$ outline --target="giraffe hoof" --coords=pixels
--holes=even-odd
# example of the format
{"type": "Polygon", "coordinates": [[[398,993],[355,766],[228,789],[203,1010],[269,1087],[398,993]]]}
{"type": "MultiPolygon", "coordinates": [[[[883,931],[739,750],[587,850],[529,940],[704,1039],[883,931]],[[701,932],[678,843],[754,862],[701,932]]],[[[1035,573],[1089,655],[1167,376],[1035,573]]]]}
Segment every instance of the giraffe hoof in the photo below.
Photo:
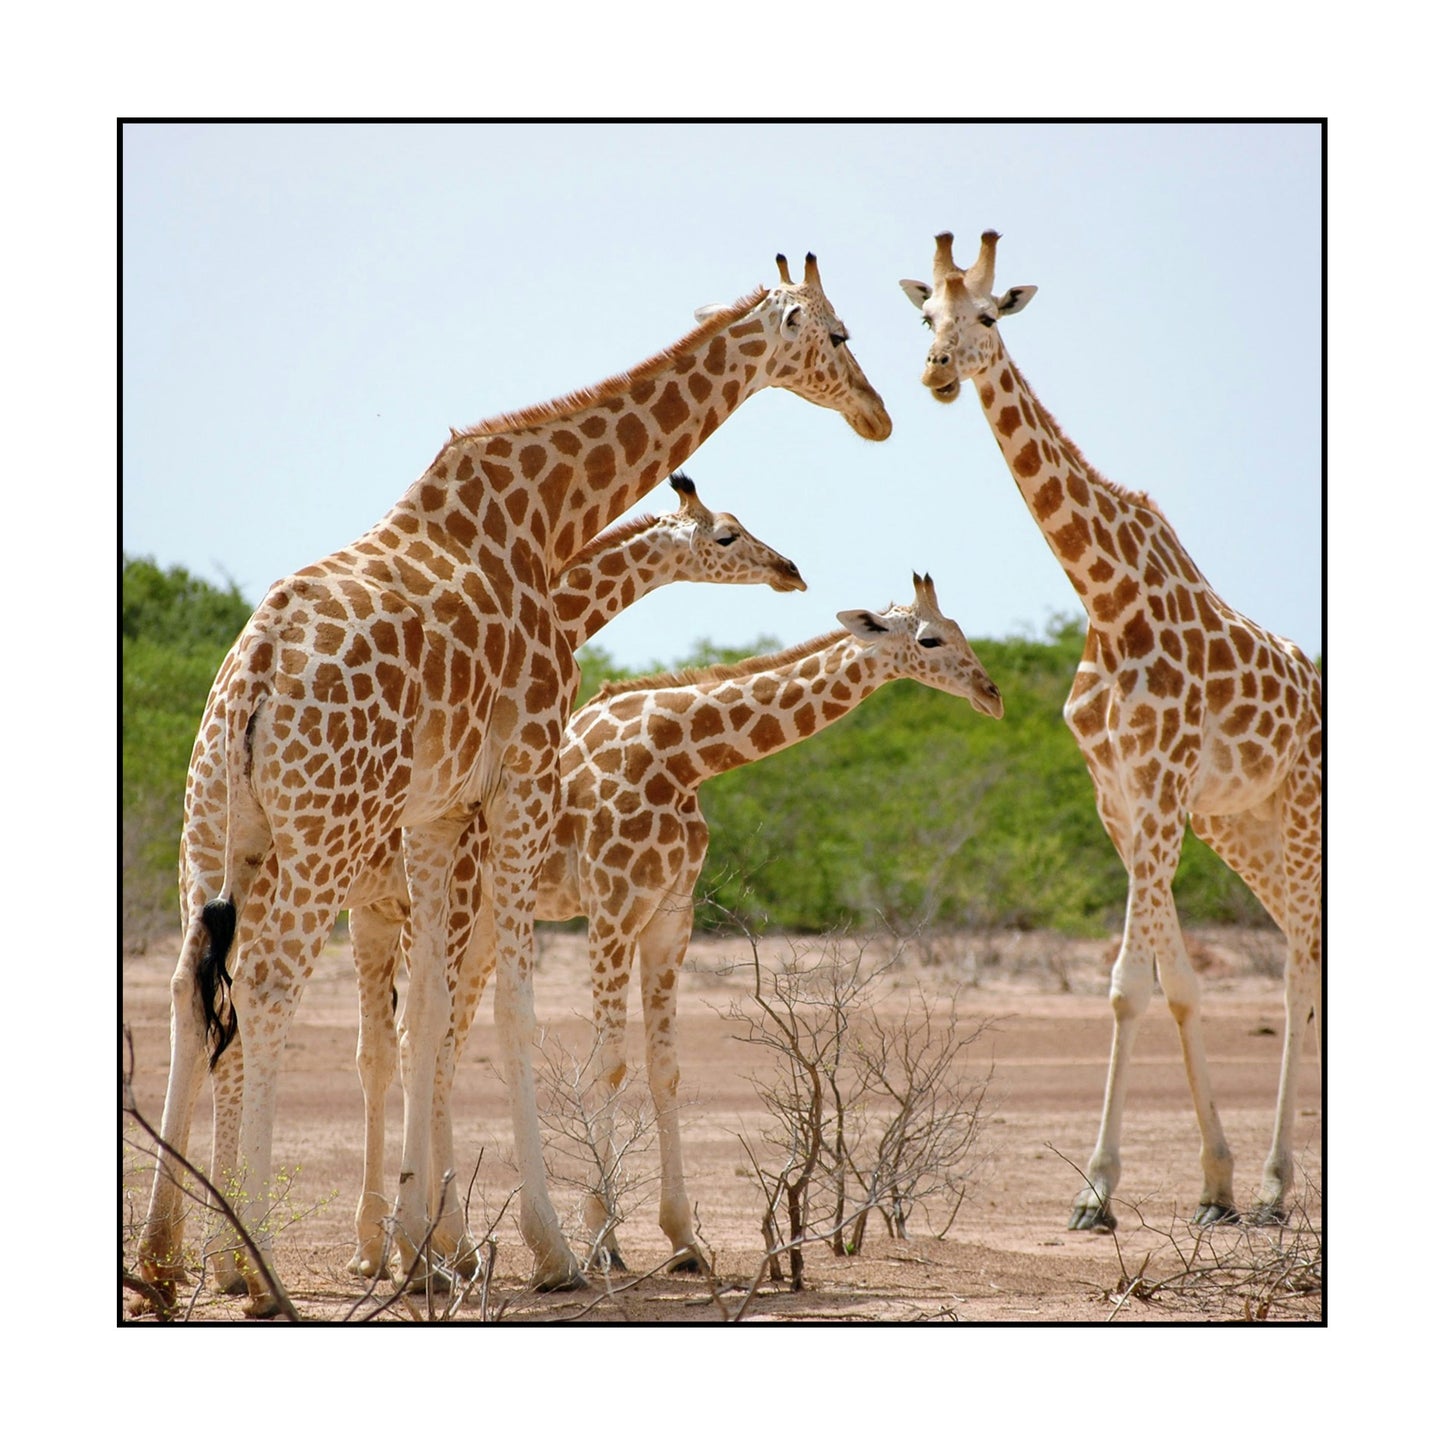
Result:
{"type": "Polygon", "coordinates": [[[1067,1228],[1071,1231],[1085,1231],[1101,1233],[1108,1233],[1115,1230],[1117,1221],[1106,1203],[1077,1204],[1071,1215],[1067,1228]]]}
{"type": "Polygon", "coordinates": [[[620,1253],[615,1247],[599,1246],[587,1260],[586,1270],[608,1273],[615,1272],[629,1272],[628,1267],[620,1253]]]}
{"type": "Polygon", "coordinates": [[[665,1273],[678,1274],[682,1273],[695,1274],[702,1273],[704,1268],[701,1260],[693,1250],[688,1249],[686,1253],[680,1253],[680,1256],[668,1262],[665,1273]]]}
{"type": "Polygon", "coordinates": [[[1195,1213],[1191,1221],[1195,1226],[1208,1227],[1217,1224],[1240,1224],[1240,1216],[1234,1205],[1229,1201],[1222,1202],[1202,1201],[1195,1213]]]}
{"type": "Polygon", "coordinates": [[[368,1279],[390,1279],[392,1275],[389,1261],[362,1254],[359,1250],[347,1264],[346,1268],[348,1273],[359,1278],[368,1279]]]}
{"type": "Polygon", "coordinates": [[[1248,1215],[1248,1224],[1263,1227],[1279,1226],[1287,1222],[1288,1212],[1280,1201],[1258,1201],[1248,1215]]]}
{"type": "Polygon", "coordinates": [[[533,1282],[532,1288],[538,1293],[561,1293],[579,1290],[587,1287],[587,1281],[584,1275],[575,1268],[556,1280],[538,1279],[533,1282]]]}

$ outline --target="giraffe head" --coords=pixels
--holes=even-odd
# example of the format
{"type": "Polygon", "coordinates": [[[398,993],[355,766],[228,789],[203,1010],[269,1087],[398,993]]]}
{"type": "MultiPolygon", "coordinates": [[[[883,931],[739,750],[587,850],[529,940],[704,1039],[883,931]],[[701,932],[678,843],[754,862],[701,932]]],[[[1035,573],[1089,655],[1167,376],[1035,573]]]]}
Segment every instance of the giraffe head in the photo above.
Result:
{"type": "Polygon", "coordinates": [[[1000,344],[995,328],[999,318],[1023,310],[1038,288],[1033,286],[1012,287],[1001,296],[992,295],[998,232],[987,231],[982,234],[978,259],[965,271],[958,268],[952,254],[953,234],[946,232],[937,235],[932,284],[906,279],[899,283],[904,292],[923,313],[924,324],[934,333],[921,379],[939,402],[950,403],[958,397],[962,381],[978,374],[996,357],[1000,344]]]}
{"type": "Polygon", "coordinates": [[[882,614],[864,610],[838,612],[838,620],[873,652],[885,652],[892,676],[909,678],[946,693],[967,699],[976,710],[999,719],[1005,709],[1000,692],[980,663],[960,626],[940,612],[931,576],[914,576],[915,599],[911,605],[891,605],[882,614]]]}
{"type": "Polygon", "coordinates": [[[677,511],[661,520],[678,546],[682,577],[689,580],[721,584],[766,584],[778,592],[805,591],[807,586],[794,563],[754,537],[731,513],[714,513],[699,500],[693,481],[679,471],[669,478],[681,504],[677,511]]]}
{"type": "MultiPolygon", "coordinates": [[[[815,404],[840,412],[855,431],[867,440],[882,441],[890,435],[893,425],[883,402],[850,352],[848,332],[822,288],[815,255],[807,254],[803,282],[793,283],[785,255],[775,257],[781,282],[766,293],[745,319],[762,322],[763,343],[756,360],[763,386],[780,386],[815,404]]],[[[702,322],[725,307],[707,306],[697,309],[696,318],[702,322]]]]}

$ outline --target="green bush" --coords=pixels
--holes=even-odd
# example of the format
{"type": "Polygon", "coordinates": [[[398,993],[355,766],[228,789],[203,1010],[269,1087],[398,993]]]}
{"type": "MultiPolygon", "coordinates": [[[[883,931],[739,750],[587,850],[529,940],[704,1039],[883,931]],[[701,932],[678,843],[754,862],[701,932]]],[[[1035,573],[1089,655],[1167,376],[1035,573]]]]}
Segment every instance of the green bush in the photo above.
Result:
{"type": "MultiPolygon", "coordinates": [[[[1087,768],[1060,715],[1084,641],[1082,621],[1061,618],[1041,637],[975,641],[976,651],[1005,696],[1006,716],[1000,723],[976,714],[967,704],[906,681],[891,684],[808,742],[704,784],[701,801],[713,835],[702,885],[699,925],[720,926],[731,913],[758,927],[822,932],[840,925],[1049,928],[1099,934],[1120,926],[1127,890],[1127,878],[1096,813],[1087,768]]],[[[164,571],[148,559],[125,559],[122,588],[122,775],[125,929],[130,938],[175,923],[177,847],[189,754],[214,674],[252,609],[234,588],[219,590],[175,567],[164,571]]],[[[1189,837],[1174,888],[1184,922],[1263,922],[1266,916],[1247,889],[1206,847],[1189,837]]],[[[626,675],[604,649],[582,649],[579,705],[609,678],[626,675]]],[[[762,637],[745,649],[703,643],[672,667],[699,666],[777,649],[776,640],[762,637]]]]}
{"type": "Polygon", "coordinates": [[[123,559],[121,610],[122,658],[122,820],[123,927],[127,937],[137,939],[178,919],[176,875],[185,783],[193,742],[215,672],[253,609],[234,587],[224,592],[176,567],[164,572],[149,559],[123,559]]]}

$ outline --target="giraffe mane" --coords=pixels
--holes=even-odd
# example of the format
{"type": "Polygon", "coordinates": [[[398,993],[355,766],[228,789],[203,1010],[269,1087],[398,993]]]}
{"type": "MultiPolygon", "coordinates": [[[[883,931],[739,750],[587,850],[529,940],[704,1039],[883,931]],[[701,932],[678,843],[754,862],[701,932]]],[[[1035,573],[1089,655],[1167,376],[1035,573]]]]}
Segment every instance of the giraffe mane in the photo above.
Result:
{"type": "Polygon", "coordinates": [[[460,431],[454,430],[438,454],[437,461],[456,443],[546,423],[626,393],[637,382],[650,378],[673,364],[677,358],[730,326],[747,314],[768,294],[767,287],[760,286],[727,308],[715,314],[653,357],[596,385],[580,389],[553,400],[504,413],[460,431]]]}
{"type": "Polygon", "coordinates": [[[756,656],[734,663],[725,663],[616,680],[605,683],[593,697],[592,702],[640,691],[654,691],[680,687],[692,687],[752,676],[784,667],[833,645],[849,635],[845,628],[837,630],[773,653],[756,656]]]}
{"type": "Polygon", "coordinates": [[[620,522],[596,536],[562,565],[557,574],[560,579],[573,569],[590,562],[603,552],[616,548],[658,522],[658,517],[652,514],[644,514],[637,517],[620,522]]]}
{"type": "Polygon", "coordinates": [[[1169,525],[1158,503],[1147,493],[1127,488],[1103,476],[1087,459],[1077,444],[1064,431],[1057,420],[1039,400],[1036,392],[1009,356],[1008,361],[1020,383],[1028,392],[1030,404],[1082,468],[1089,483],[1117,498],[1143,507],[1156,515],[1162,521],[1169,525]]]}

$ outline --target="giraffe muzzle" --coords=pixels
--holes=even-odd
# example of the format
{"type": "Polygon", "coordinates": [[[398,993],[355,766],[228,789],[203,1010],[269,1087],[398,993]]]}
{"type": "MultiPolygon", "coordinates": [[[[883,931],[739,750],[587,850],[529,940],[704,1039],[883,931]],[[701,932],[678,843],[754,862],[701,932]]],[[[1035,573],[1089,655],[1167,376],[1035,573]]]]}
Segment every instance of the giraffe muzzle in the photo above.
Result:
{"type": "Polygon", "coordinates": [[[783,559],[775,569],[769,584],[772,590],[779,592],[806,591],[807,585],[796,566],[791,560],[783,559]]]}
{"type": "Polygon", "coordinates": [[[976,710],[995,719],[1000,719],[1004,714],[1004,703],[998,687],[988,677],[976,681],[968,700],[976,710]]]}
{"type": "Polygon", "coordinates": [[[956,373],[952,367],[930,357],[920,379],[923,385],[929,389],[937,401],[945,404],[950,403],[958,397],[961,389],[956,373]]]}

